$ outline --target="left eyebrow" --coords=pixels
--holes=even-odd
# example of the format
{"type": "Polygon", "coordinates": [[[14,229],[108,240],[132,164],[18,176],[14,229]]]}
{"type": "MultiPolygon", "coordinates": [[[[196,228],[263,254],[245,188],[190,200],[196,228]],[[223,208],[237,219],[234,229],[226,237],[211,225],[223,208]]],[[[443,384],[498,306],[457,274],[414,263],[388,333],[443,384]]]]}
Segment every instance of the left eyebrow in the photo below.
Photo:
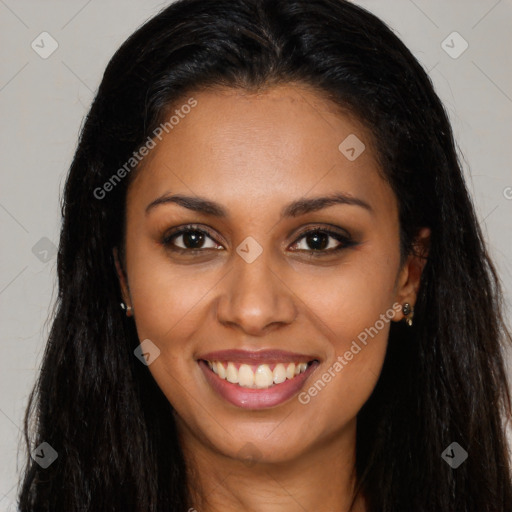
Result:
{"type": "Polygon", "coordinates": [[[180,195],[164,195],[151,202],[145,209],[146,215],[152,209],[159,205],[171,203],[177,204],[185,208],[201,213],[218,217],[227,217],[228,215],[226,210],[219,204],[213,201],[211,201],[205,198],[180,195]]]}
{"type": "Polygon", "coordinates": [[[361,207],[367,210],[371,213],[374,213],[372,207],[366,202],[361,199],[339,192],[327,196],[305,199],[300,199],[291,203],[284,208],[281,214],[281,218],[286,217],[295,217],[320,210],[336,204],[353,205],[361,207]]]}
{"type": "MultiPolygon", "coordinates": [[[[336,204],[353,205],[361,207],[374,214],[373,208],[366,202],[361,199],[339,192],[327,196],[323,196],[306,199],[300,199],[292,202],[285,206],[281,213],[281,218],[290,217],[295,217],[320,210],[336,204]]],[[[175,195],[165,195],[158,198],[151,202],[145,209],[146,214],[159,205],[173,203],[194,211],[208,215],[224,218],[229,216],[227,210],[220,204],[202,197],[185,196],[180,194],[175,195]]]]}

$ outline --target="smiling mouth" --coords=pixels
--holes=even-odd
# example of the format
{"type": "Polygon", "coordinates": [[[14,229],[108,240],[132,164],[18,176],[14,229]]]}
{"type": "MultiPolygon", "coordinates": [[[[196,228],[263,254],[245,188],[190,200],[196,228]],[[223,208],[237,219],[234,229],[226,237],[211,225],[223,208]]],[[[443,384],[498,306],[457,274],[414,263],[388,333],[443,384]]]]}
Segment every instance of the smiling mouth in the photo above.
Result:
{"type": "Polygon", "coordinates": [[[203,360],[213,373],[215,373],[218,377],[242,388],[255,389],[261,389],[272,388],[288,380],[292,380],[299,375],[303,373],[313,364],[319,361],[315,359],[307,362],[302,361],[267,364],[260,364],[256,365],[244,364],[228,361],[213,361],[203,360]]]}

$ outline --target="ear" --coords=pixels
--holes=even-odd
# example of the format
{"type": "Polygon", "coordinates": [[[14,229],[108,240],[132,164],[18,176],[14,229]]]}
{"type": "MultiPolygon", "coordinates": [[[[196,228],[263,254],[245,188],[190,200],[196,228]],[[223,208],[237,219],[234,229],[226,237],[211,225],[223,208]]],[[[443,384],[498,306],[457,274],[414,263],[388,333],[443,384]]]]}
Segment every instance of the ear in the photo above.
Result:
{"type": "MultiPolygon", "coordinates": [[[[400,271],[397,279],[396,288],[396,296],[395,301],[402,305],[408,302],[413,308],[415,304],[420,285],[420,281],[423,269],[427,261],[429,251],[431,230],[425,226],[419,230],[414,242],[412,250],[400,271]]],[[[395,317],[396,322],[402,320],[404,316],[401,310],[395,317]]]]}
{"type": "Polygon", "coordinates": [[[128,284],[126,275],[122,265],[120,261],[117,247],[113,248],[113,253],[116,270],[120,285],[123,300],[127,307],[127,313],[126,311],[127,316],[132,316],[132,304],[128,284]],[[129,305],[130,309],[128,309],[129,305]]]}

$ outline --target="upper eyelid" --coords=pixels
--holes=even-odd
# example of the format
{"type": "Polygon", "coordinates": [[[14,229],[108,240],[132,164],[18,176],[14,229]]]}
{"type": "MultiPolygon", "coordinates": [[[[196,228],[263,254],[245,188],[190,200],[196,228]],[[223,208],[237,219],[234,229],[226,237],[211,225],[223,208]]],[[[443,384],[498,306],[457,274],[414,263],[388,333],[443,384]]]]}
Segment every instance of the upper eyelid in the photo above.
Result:
{"type": "Polygon", "coordinates": [[[168,233],[164,234],[163,239],[166,240],[179,236],[183,235],[185,233],[192,231],[196,231],[201,232],[208,236],[218,243],[214,236],[209,232],[208,228],[196,226],[197,225],[184,225],[186,226],[179,227],[172,230],[168,233]]]}
{"type": "Polygon", "coordinates": [[[330,234],[335,234],[347,238],[351,238],[351,236],[346,230],[342,228],[329,225],[314,225],[314,224],[305,227],[301,232],[295,236],[300,237],[312,231],[326,232],[330,234]]]}

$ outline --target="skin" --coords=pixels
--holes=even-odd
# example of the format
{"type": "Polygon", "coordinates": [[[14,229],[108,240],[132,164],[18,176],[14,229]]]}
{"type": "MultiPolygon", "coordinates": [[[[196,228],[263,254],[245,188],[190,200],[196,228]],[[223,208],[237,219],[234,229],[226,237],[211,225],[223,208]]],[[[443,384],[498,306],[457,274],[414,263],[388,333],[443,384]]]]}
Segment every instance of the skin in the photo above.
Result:
{"type": "MultiPolygon", "coordinates": [[[[341,112],[308,86],[287,83],[257,94],[227,89],[208,90],[192,95],[199,103],[152,151],[127,191],[125,262],[116,261],[124,300],[132,310],[140,340],[150,339],[162,352],[148,368],[173,407],[186,460],[194,480],[192,506],[202,512],[245,510],[283,512],[300,510],[331,511],[349,510],[354,483],[356,416],[375,387],[384,359],[390,325],[389,321],[308,404],[299,403],[297,396],[280,405],[264,410],[245,410],[231,405],[212,390],[197,363],[198,356],[209,351],[236,348],[249,350],[280,349],[315,355],[321,363],[302,388],[307,390],[347,351],[356,337],[389,310],[396,312],[392,321],[402,321],[403,313],[393,310],[393,304],[415,303],[424,260],[411,255],[400,268],[398,207],[395,195],[380,175],[369,133],[359,121],[341,112]],[[371,205],[372,212],[358,205],[338,204],[294,217],[280,219],[281,208],[294,200],[332,194],[334,190],[360,199],[371,205]],[[211,230],[198,254],[178,254],[161,244],[166,232],[189,223],[211,230]],[[222,205],[229,214],[224,218],[196,212],[174,203],[159,204],[146,213],[149,204],[166,193],[205,197],[222,205]],[[347,232],[357,244],[321,257],[307,256],[315,252],[315,241],[301,235],[310,228],[347,232]],[[337,148],[349,134],[356,134],[367,148],[352,162],[337,148]],[[251,264],[245,261],[235,250],[250,235],[264,250],[251,264]]],[[[426,227],[418,232],[418,244],[426,253],[430,232],[426,227]]],[[[358,498],[352,510],[365,511],[364,499],[358,498]]],[[[341,244],[330,236],[325,241],[327,249],[341,244]]],[[[169,243],[184,248],[183,235],[169,243]]]]}

